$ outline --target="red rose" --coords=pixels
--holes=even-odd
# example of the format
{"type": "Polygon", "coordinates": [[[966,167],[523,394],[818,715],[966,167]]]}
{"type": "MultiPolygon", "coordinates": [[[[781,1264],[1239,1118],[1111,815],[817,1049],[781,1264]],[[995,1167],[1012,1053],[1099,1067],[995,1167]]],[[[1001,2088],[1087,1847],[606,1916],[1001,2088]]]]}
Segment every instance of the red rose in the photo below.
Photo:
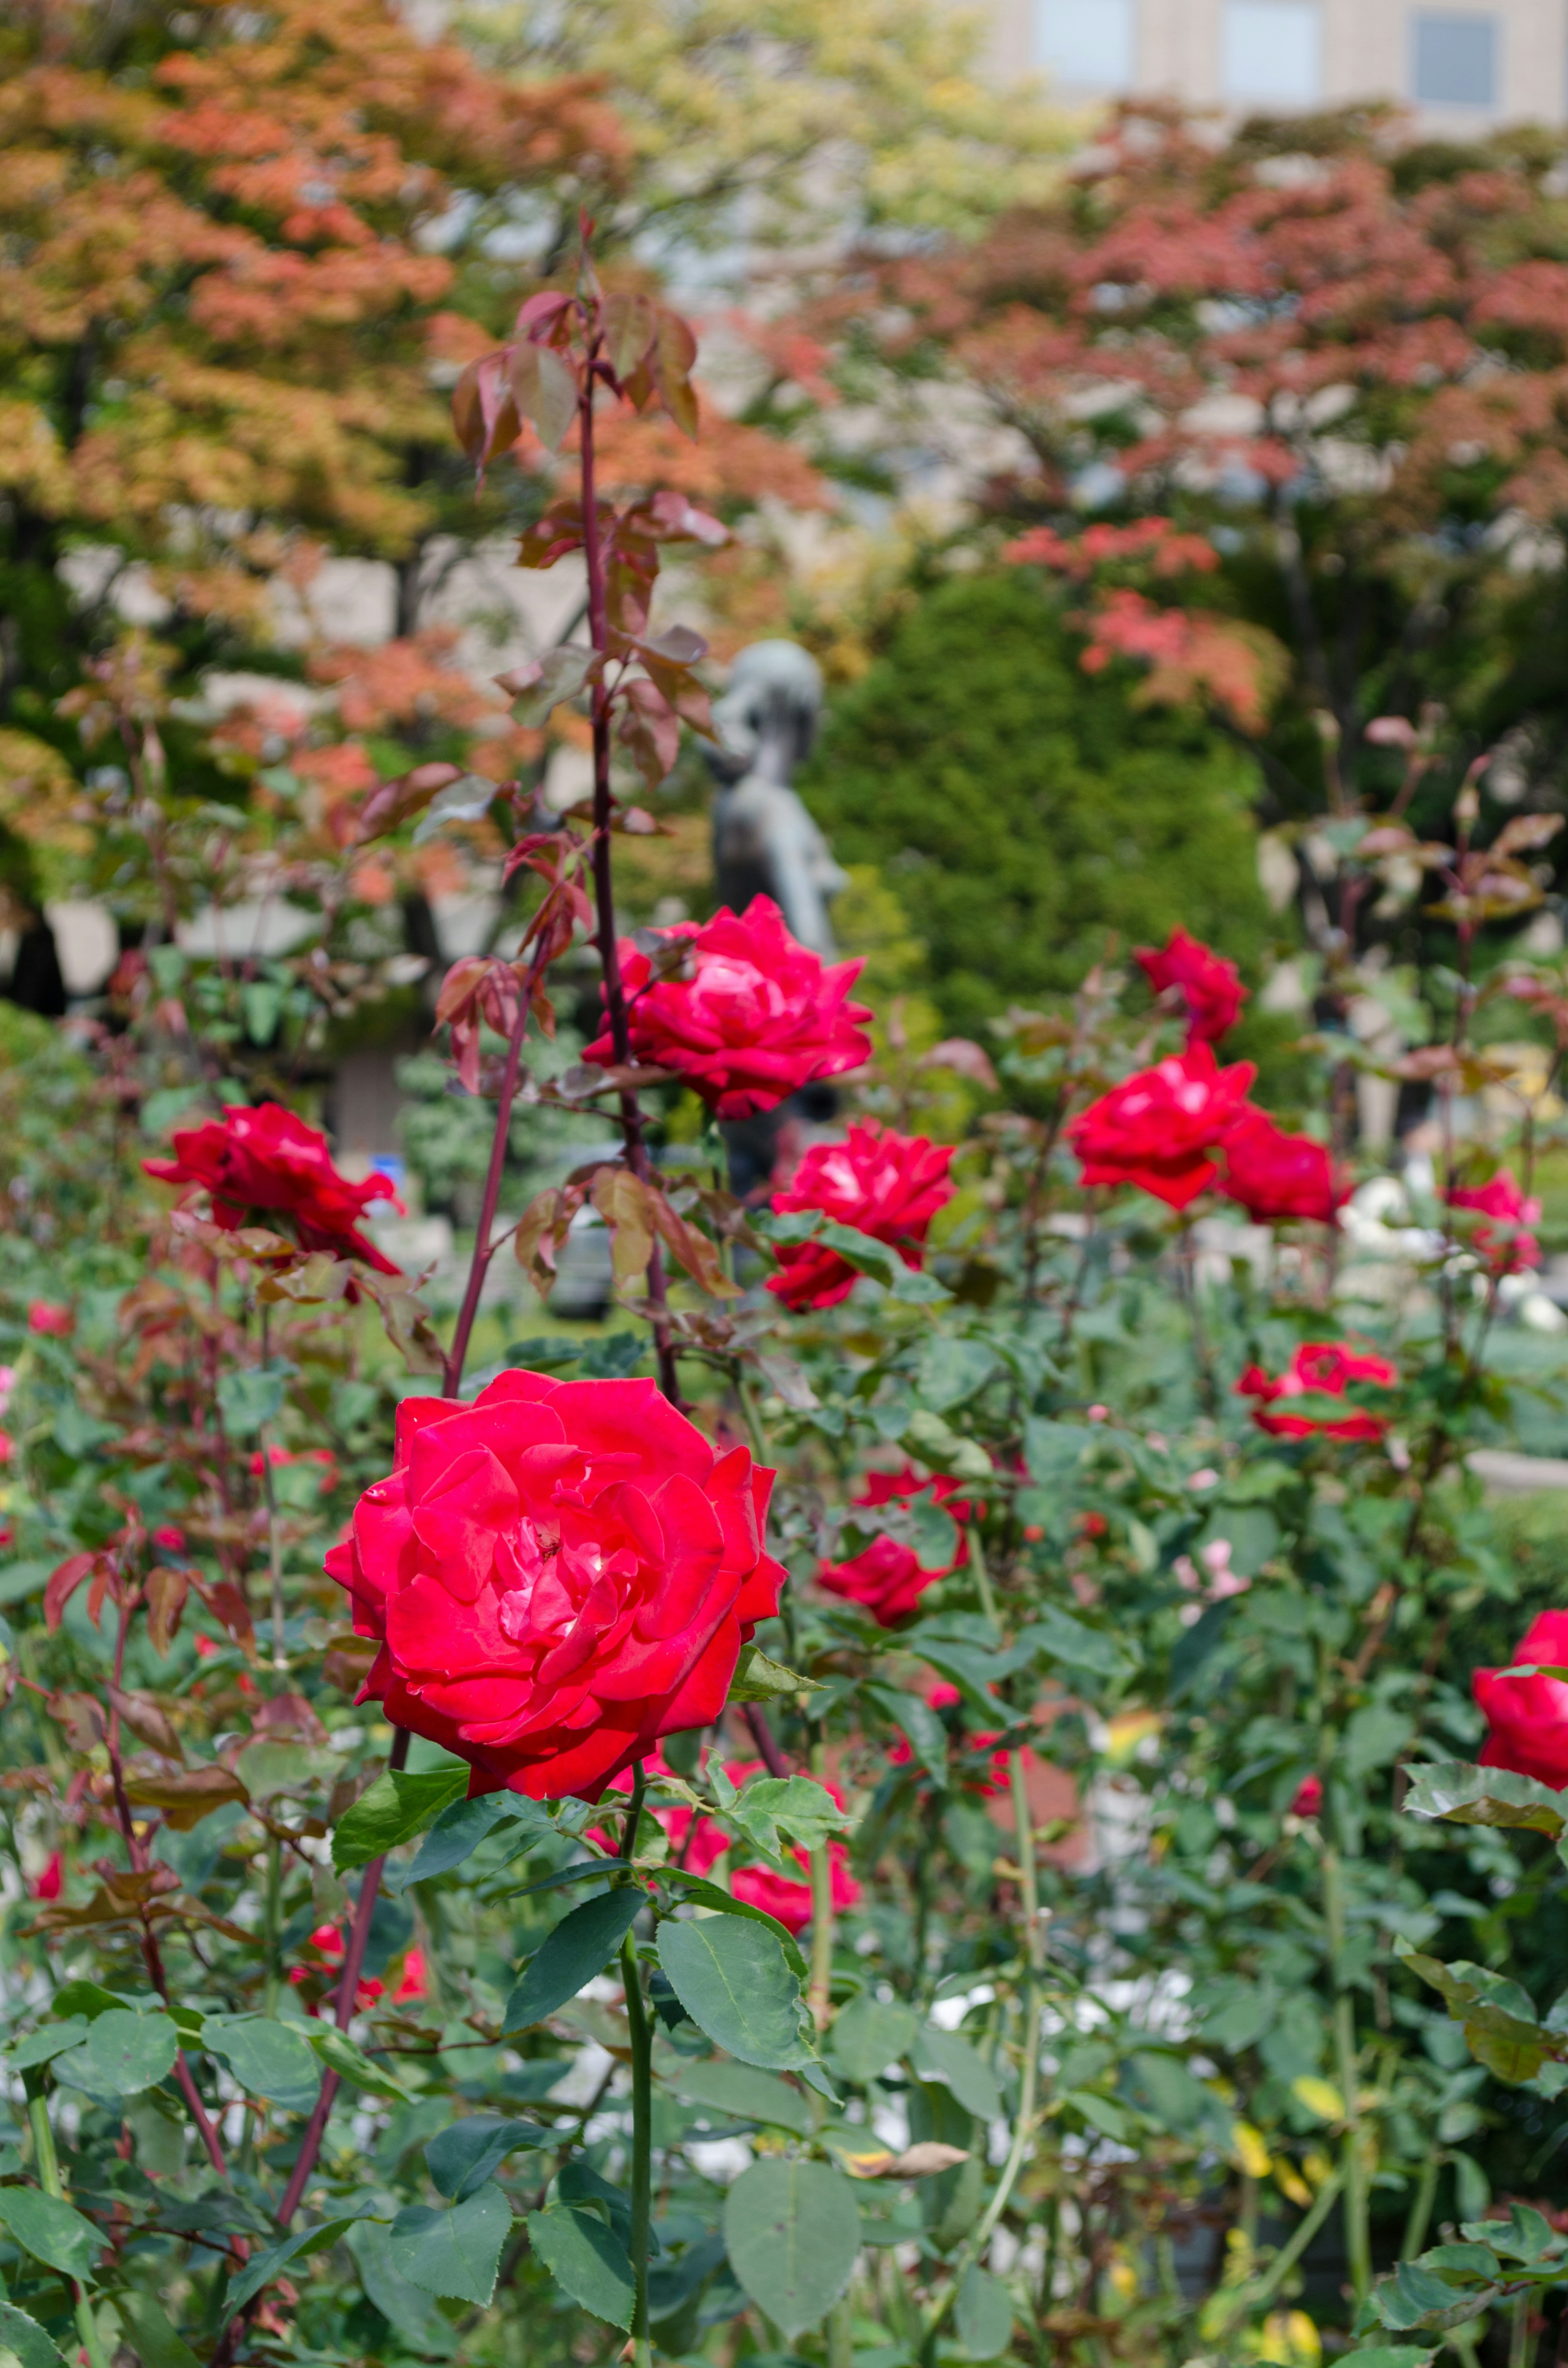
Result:
{"type": "Polygon", "coordinates": [[[506,1787],[544,1800],[572,1793],[594,1800],[663,1735],[711,1723],[722,1709],[743,1643],[776,1608],[782,1568],[763,1552],[762,1530],[772,1478],[739,1446],[722,1455],[647,1380],[564,1382],[511,1370],[467,1404],[436,1398],[404,1398],[398,1411],[394,1470],[360,1497],[348,1542],[329,1552],[325,1567],[351,1594],[356,1630],[383,1645],[358,1699],[382,1702],[388,1717],[471,1761],[474,1794],[506,1787]]]}
{"type": "Polygon", "coordinates": [[[1355,1351],[1346,1343],[1317,1343],[1300,1346],[1282,1374],[1271,1378],[1255,1365],[1247,1367],[1235,1384],[1235,1394],[1260,1399],[1253,1418],[1261,1429],[1274,1435],[1294,1438],[1320,1436],[1346,1440],[1374,1440],[1386,1431],[1388,1417],[1360,1406],[1350,1407],[1343,1417],[1321,1413],[1268,1412],[1265,1408],[1307,1395],[1344,1399],[1349,1383],[1392,1387],[1399,1383],[1398,1368],[1378,1355],[1355,1351]]]}
{"type": "Polygon", "coordinates": [[[1222,1143],[1227,1170],[1219,1189],[1229,1198],[1240,1203],[1255,1222],[1265,1224],[1301,1217],[1333,1224],[1336,1208],[1346,1195],[1336,1184],[1332,1160],[1324,1147],[1308,1136],[1285,1132],[1264,1111],[1247,1104],[1222,1143]]]}
{"type": "MultiPolygon", "coordinates": [[[[1472,1675],[1473,1697],[1488,1722],[1489,1735],[1479,1758],[1479,1765],[1513,1770],[1559,1790],[1568,1788],[1568,1683],[1544,1677],[1511,1678],[1495,1669],[1477,1668],[1472,1675]]],[[[1568,1611],[1547,1611],[1534,1621],[1514,1653],[1513,1665],[1568,1666],[1568,1611]]]]}
{"type": "Polygon", "coordinates": [[[1180,1056],[1172,1056],[1127,1078],[1080,1113],[1067,1130],[1081,1164],[1084,1185],[1136,1185],[1176,1210],[1185,1209],[1220,1173],[1212,1154],[1234,1125],[1256,1072],[1253,1064],[1242,1063],[1220,1069],[1207,1042],[1195,1042],[1180,1056]]]}
{"type": "MultiPolygon", "coordinates": [[[[319,2017],[322,1998],[329,1987],[336,1987],[347,1947],[341,1931],[328,1922],[312,1930],[307,1944],[316,1956],[290,1969],[288,1977],[292,1987],[315,1992],[305,2000],[307,2014],[319,2017]]],[[[367,2011],[383,1996],[383,1983],[373,1977],[363,1977],[357,1985],[355,2005],[359,2011],[367,2011]]]]}
{"type": "MultiPolygon", "coordinates": [[[[881,1531],[858,1554],[844,1563],[821,1565],[816,1582],[830,1593],[863,1606],[881,1627],[892,1627],[915,1611],[921,1592],[967,1563],[969,1549],[960,1527],[955,1558],[944,1566],[930,1569],[922,1565],[913,1546],[881,1531]]],[[[929,1491],[935,1503],[947,1508],[960,1525],[970,1516],[970,1505],[955,1499],[960,1482],[949,1476],[923,1482],[908,1465],[897,1473],[871,1472],[863,1491],[851,1503],[858,1507],[876,1507],[929,1491]]]]}
{"type": "Polygon", "coordinates": [[[28,1884],[28,1887],[30,1896],[41,1902],[50,1902],[60,1898],[63,1881],[63,1854],[57,1849],[52,1853],[43,1868],[28,1884]]]}
{"type": "Polygon", "coordinates": [[[1136,957],[1156,995],[1176,989],[1184,1000],[1187,1015],[1188,1044],[1217,1040],[1234,1025],[1249,992],[1242,985],[1237,967],[1179,928],[1173,932],[1164,951],[1138,948],[1136,957]]]}
{"type": "Polygon", "coordinates": [[[206,1188],[210,1195],[213,1222],[233,1232],[261,1215],[288,1221],[302,1248],[357,1258],[385,1274],[401,1271],[357,1227],[368,1205],[384,1200],[403,1208],[391,1179],[379,1173],[355,1184],[335,1167],[324,1135],[278,1104],[267,1103],[254,1109],[226,1107],[222,1120],[175,1133],[173,1159],[143,1161],[145,1173],[172,1184],[206,1188]]]}
{"type": "Polygon", "coordinates": [[[28,1318],[29,1329],[35,1334],[59,1338],[68,1338],[74,1329],[74,1318],[69,1307],[37,1300],[29,1305],[28,1318]]]}
{"type": "MultiPolygon", "coordinates": [[[[787,1188],[772,1196],[775,1212],[819,1211],[895,1248],[907,1266],[918,1269],[929,1223],[956,1190],[949,1175],[952,1151],[872,1123],[851,1123],[845,1142],[814,1145],[805,1153],[787,1188]]],[[[831,1249],[810,1243],[778,1248],[782,1271],[767,1280],[767,1287],[792,1309],[824,1308],[844,1300],[854,1284],[857,1271],[831,1249]]]]}
{"type": "Polygon", "coordinates": [[[1449,1207],[1478,1212],[1493,1222],[1477,1226],[1473,1235],[1473,1247],[1494,1277],[1539,1268],[1541,1258],[1540,1243],[1527,1229],[1541,1220],[1541,1201],[1523,1194],[1510,1169],[1503,1168],[1482,1188],[1455,1188],[1446,1195],[1449,1207]]]}
{"type": "MultiPolygon", "coordinates": [[[[669,942],[686,941],[689,975],[653,978],[651,958],[632,939],[621,939],[618,951],[629,1006],[630,1049],[638,1061],[677,1071],[722,1119],[737,1120],[771,1109],[806,1083],[858,1068],[869,1058],[872,1044],[860,1025],[872,1015],[846,997],[864,963],[858,960],[830,965],[792,939],[772,900],[757,895],[741,918],[723,908],[703,926],[686,922],[661,933],[669,942]]],[[[614,1062],[614,1045],[608,1025],[584,1056],[602,1065],[614,1062]]]]}
{"type": "Polygon", "coordinates": [[[1322,1780],[1316,1773],[1311,1773],[1302,1780],[1291,1800],[1288,1814],[1303,1819],[1315,1818],[1321,1813],[1324,1791],[1322,1780]]]}
{"type": "Polygon", "coordinates": [[[176,1525],[165,1522],[155,1527],[152,1532],[152,1543],[159,1552],[177,1554],[185,1553],[187,1546],[186,1532],[176,1525]]]}

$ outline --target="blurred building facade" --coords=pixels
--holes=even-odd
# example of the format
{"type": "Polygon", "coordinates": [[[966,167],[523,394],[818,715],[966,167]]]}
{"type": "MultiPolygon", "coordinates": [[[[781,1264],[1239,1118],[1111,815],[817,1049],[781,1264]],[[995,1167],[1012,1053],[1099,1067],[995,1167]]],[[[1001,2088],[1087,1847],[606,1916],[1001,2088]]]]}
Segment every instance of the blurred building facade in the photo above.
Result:
{"type": "Polygon", "coordinates": [[[1437,0],[994,0],[996,63],[1006,74],[1044,71],[1065,99],[1087,101],[1122,95],[1175,96],[1193,105],[1237,113],[1312,109],[1371,97],[1392,98],[1412,108],[1426,129],[1463,137],[1500,122],[1568,117],[1568,0],[1474,0],[1454,6],[1437,0]]]}

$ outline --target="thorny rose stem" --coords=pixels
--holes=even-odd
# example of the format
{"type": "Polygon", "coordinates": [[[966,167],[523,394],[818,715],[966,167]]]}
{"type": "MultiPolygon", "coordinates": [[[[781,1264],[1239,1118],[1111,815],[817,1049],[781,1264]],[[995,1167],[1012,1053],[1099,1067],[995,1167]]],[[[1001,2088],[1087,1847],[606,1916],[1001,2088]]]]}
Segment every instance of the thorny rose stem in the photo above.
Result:
{"type": "MultiPolygon", "coordinates": [[[[613,812],[610,776],[610,694],[601,670],[592,692],[594,780],[593,866],[598,947],[603,971],[605,996],[616,1064],[625,1066],[631,1059],[625,992],[619,966],[614,902],[611,837],[613,812]]],[[[594,404],[601,336],[597,325],[589,329],[578,405],[584,546],[587,581],[589,633],[594,649],[607,664],[609,655],[605,572],[597,502],[594,404]]],[[[670,1327],[662,1250],[654,1242],[648,1266],[648,1304],[654,1338],[661,1389],[675,1406],[681,1403],[670,1327]]],[[[635,1091],[619,1095],[619,1112],[629,1166],[642,1182],[649,1179],[650,1165],[643,1138],[642,1115],[635,1091]]]]}

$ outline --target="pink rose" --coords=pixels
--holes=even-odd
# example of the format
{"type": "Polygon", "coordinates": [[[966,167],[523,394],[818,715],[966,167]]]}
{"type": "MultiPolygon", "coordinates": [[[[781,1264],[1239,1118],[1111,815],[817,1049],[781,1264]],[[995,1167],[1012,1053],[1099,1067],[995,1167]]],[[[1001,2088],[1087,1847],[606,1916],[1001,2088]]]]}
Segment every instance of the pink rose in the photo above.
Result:
{"type": "Polygon", "coordinates": [[[325,1567],[350,1592],[356,1631],[382,1644],[359,1698],[381,1702],[388,1717],[471,1761],[473,1794],[506,1788],[546,1799],[573,1793],[596,1801],[615,1774],[648,1753],[660,1736],[712,1723],[722,1709],[743,1643],[776,1610],[782,1568],[763,1551],[763,1528],[773,1474],[755,1468],[744,1447],[722,1453],[646,1380],[558,1382],[528,1372],[506,1372],[472,1403],[407,1397],[398,1409],[394,1470],[358,1499],[349,1541],[328,1553],[325,1567]]]}
{"type": "Polygon", "coordinates": [[[278,1219],[290,1227],[301,1248],[359,1259],[382,1274],[401,1271],[358,1228],[369,1205],[385,1200],[403,1209],[392,1180],[378,1172],[358,1184],[348,1180],[334,1165],[324,1135],[278,1104],[267,1103],[254,1109],[226,1107],[222,1119],[175,1133],[173,1159],[143,1161],[144,1171],[160,1181],[206,1189],[210,1195],[213,1222],[232,1232],[258,1218],[278,1219]]]}
{"type": "MultiPolygon", "coordinates": [[[[935,1146],[926,1137],[908,1137],[872,1122],[851,1123],[843,1143],[818,1144],[806,1151],[788,1186],[772,1197],[775,1212],[818,1211],[895,1248],[906,1266],[917,1269],[931,1220],[956,1190],[949,1175],[953,1149],[935,1146]]],[[[856,1280],[856,1271],[832,1249],[810,1243],[778,1248],[782,1271],[767,1280],[767,1288],[792,1309],[826,1308],[845,1299],[856,1280]]]]}
{"type": "MultiPolygon", "coordinates": [[[[871,1013],[846,999],[863,964],[859,960],[829,965],[791,938],[774,902],[757,895],[739,918],[724,908],[705,924],[682,923],[660,934],[672,945],[685,943],[687,975],[654,976],[651,956],[631,939],[619,941],[619,962],[629,1006],[630,1050],[639,1062],[677,1071],[722,1119],[739,1120],[773,1108],[803,1085],[860,1067],[870,1057],[871,1042],[860,1025],[871,1013]]],[[[608,1025],[584,1055],[588,1062],[608,1065],[615,1058],[608,1025]]]]}

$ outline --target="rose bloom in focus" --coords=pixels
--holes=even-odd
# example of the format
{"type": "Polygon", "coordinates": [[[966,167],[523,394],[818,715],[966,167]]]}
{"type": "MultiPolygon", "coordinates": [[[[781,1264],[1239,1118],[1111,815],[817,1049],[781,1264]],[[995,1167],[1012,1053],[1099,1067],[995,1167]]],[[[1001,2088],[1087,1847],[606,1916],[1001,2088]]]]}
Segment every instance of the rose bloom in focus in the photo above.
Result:
{"type": "MultiPolygon", "coordinates": [[[[806,1084],[858,1068],[870,1057],[869,1011],[846,998],[864,963],[858,959],[831,965],[791,938],[773,900],[757,895],[740,917],[724,908],[705,924],[683,923],[660,933],[667,941],[687,945],[688,975],[654,978],[653,961],[631,939],[619,941],[619,962],[628,1004],[630,1051],[638,1062],[676,1071],[722,1120],[738,1120],[769,1110],[806,1084]]],[[[608,1065],[616,1057],[608,1023],[584,1054],[587,1062],[608,1065]]]]}
{"type": "Polygon", "coordinates": [[[1290,1401],[1309,1395],[1344,1399],[1348,1383],[1368,1384],[1390,1389],[1399,1383],[1398,1368],[1376,1353],[1357,1351],[1345,1343],[1311,1343],[1298,1348],[1284,1372],[1273,1378],[1255,1365],[1247,1367],[1234,1385],[1236,1395],[1259,1399],[1253,1418],[1259,1428],[1274,1435],[1299,1439],[1318,1436],[1350,1441],[1380,1440],[1388,1428],[1388,1417],[1361,1406],[1348,1406],[1344,1415],[1289,1411],[1290,1401]]]}
{"type": "Polygon", "coordinates": [[[1225,1169],[1220,1190],[1241,1205],[1255,1223],[1267,1224],[1295,1218],[1332,1224],[1347,1190],[1337,1187],[1333,1164],[1327,1149],[1310,1137],[1283,1131],[1267,1113],[1248,1104],[1223,1141],[1225,1169]]]}
{"type": "Polygon", "coordinates": [[[1187,1009],[1189,1049],[1194,1042],[1217,1041],[1234,1025],[1249,992],[1242,985],[1238,968],[1180,928],[1174,930],[1165,950],[1137,949],[1136,957],[1156,995],[1177,990],[1187,1009]]]}
{"type": "MultiPolygon", "coordinates": [[[[1472,1675],[1473,1698],[1488,1723],[1488,1735],[1477,1764],[1517,1772],[1560,1791],[1568,1787],[1568,1683],[1548,1677],[1517,1678],[1493,1668],[1477,1668],[1472,1675]]],[[[1514,1652],[1512,1665],[1568,1667],[1568,1611],[1547,1611],[1532,1622],[1514,1652]]]]}
{"type": "Polygon", "coordinates": [[[1449,1207],[1478,1213],[1490,1221],[1476,1227],[1472,1238],[1474,1249],[1495,1278],[1539,1268],[1542,1259],[1540,1243],[1528,1229],[1540,1222],[1542,1212],[1540,1199],[1524,1195],[1509,1169],[1500,1169],[1483,1188],[1456,1188],[1445,1195],[1449,1207]]]}
{"type": "MultiPolygon", "coordinates": [[[[818,1211],[894,1248],[906,1266],[917,1269],[932,1219],[956,1190],[949,1174],[953,1149],[869,1123],[851,1123],[843,1143],[817,1144],[805,1153],[788,1186],[772,1196],[775,1213],[818,1211]]],[[[768,1278],[767,1288],[793,1310],[827,1308],[846,1298],[857,1278],[856,1269],[828,1247],[810,1243],[778,1247],[781,1272],[768,1278]]]]}
{"type": "Polygon", "coordinates": [[[42,1301],[35,1301],[28,1307],[28,1319],[29,1330],[38,1335],[59,1338],[68,1338],[74,1330],[74,1317],[69,1307],[42,1301]]]}
{"type": "Polygon", "coordinates": [[[1254,1065],[1244,1062],[1221,1069],[1209,1044],[1200,1042],[1149,1068],[1135,1073],[1089,1106],[1069,1124],[1068,1134],[1080,1162],[1084,1185],[1137,1186],[1180,1212],[1220,1175],[1213,1154],[1235,1123],[1256,1074],[1254,1065]]]}
{"type": "Polygon", "coordinates": [[[722,1453],[646,1380],[561,1382],[513,1370],[488,1385],[472,1404],[407,1397],[398,1408],[394,1470],[358,1499],[349,1539],[328,1553],[325,1567],[350,1593],[356,1631],[382,1645],[358,1698],[381,1702],[389,1718],[471,1762],[471,1795],[508,1788],[536,1798],[599,1797],[608,1782],[666,1734],[713,1723],[723,1708],[742,1645],[776,1609],[782,1571],[761,1543],[773,1473],[756,1469],[744,1446],[722,1453]]]}
{"type": "Polygon", "coordinates": [[[893,1627],[915,1611],[924,1589],[967,1564],[969,1548],[960,1525],[970,1517],[971,1505],[956,1499],[960,1482],[951,1477],[921,1480],[910,1465],[895,1473],[872,1471],[852,1506],[874,1508],[929,1492],[935,1504],[946,1508],[959,1525],[954,1559],[938,1567],[923,1566],[914,1547],[884,1531],[847,1561],[820,1565],[816,1583],[829,1593],[862,1606],[882,1628],[893,1627]]]}
{"type": "Polygon", "coordinates": [[[222,1120],[174,1133],[172,1159],[143,1161],[145,1172],[160,1181],[209,1190],[214,1224],[232,1232],[261,1217],[287,1223],[302,1249],[355,1258],[387,1275],[401,1271],[358,1228],[368,1206],[385,1200],[402,1212],[402,1202],[391,1179],[378,1172],[358,1184],[342,1176],[335,1165],[324,1135],[278,1104],[265,1103],[255,1109],[226,1107],[222,1120]]]}

